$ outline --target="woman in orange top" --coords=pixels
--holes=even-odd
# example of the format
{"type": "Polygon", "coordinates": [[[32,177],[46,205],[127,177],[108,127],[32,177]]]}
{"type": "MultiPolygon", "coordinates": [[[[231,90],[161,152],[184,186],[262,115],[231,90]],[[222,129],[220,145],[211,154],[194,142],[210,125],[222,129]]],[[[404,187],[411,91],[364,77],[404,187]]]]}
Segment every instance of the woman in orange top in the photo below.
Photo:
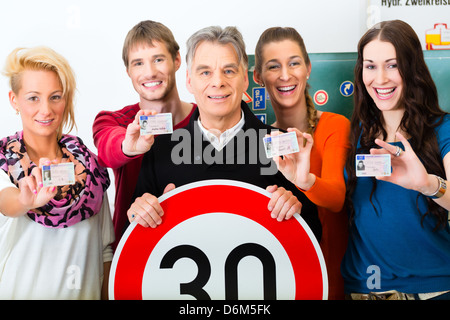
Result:
{"type": "Polygon", "coordinates": [[[318,206],[323,232],[320,244],[327,266],[329,282],[329,299],[344,299],[343,281],[340,271],[340,264],[346,248],[347,238],[347,215],[344,208],[345,192],[345,183],[343,173],[347,153],[350,147],[349,140],[350,123],[348,119],[341,115],[316,110],[309,94],[307,81],[311,72],[311,64],[303,40],[296,30],[292,28],[275,27],[267,29],[261,36],[256,46],[254,80],[262,86],[267,88],[276,117],[276,121],[273,126],[284,130],[296,132],[301,152],[274,158],[280,171],[303,192],[313,202],[318,206]]]}

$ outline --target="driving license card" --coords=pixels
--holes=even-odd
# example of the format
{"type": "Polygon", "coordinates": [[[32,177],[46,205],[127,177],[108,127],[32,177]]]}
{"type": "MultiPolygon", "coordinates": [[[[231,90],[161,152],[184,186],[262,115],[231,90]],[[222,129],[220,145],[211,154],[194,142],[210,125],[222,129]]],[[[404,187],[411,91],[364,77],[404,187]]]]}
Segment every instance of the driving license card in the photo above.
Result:
{"type": "Polygon", "coordinates": [[[391,155],[389,154],[371,155],[365,154],[356,155],[356,176],[359,177],[391,176],[391,155]]]}
{"type": "Polygon", "coordinates": [[[274,136],[264,137],[263,140],[265,148],[266,156],[270,158],[298,152],[299,148],[297,137],[295,132],[289,132],[274,136]]]}
{"type": "Polygon", "coordinates": [[[71,161],[66,163],[54,164],[47,166],[43,166],[42,169],[43,187],[51,186],[57,186],[70,185],[75,183],[75,178],[74,165],[71,161]]]}
{"type": "Polygon", "coordinates": [[[172,113],[162,113],[148,116],[142,115],[139,118],[139,123],[141,128],[140,130],[140,134],[143,135],[151,134],[154,135],[164,134],[168,134],[173,132],[172,119],[172,113]]]}

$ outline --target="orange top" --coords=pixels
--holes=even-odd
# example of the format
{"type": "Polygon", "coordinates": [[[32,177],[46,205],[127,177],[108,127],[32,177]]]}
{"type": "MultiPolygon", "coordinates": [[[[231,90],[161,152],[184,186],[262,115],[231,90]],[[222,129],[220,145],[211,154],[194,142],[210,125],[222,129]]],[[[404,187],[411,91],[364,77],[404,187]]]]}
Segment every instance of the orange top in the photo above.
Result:
{"type": "Polygon", "coordinates": [[[318,206],[333,212],[338,212],[342,210],[345,198],[345,191],[344,168],[348,151],[350,148],[349,136],[350,130],[350,123],[348,119],[341,115],[328,112],[323,112],[320,118],[316,129],[314,133],[314,144],[311,151],[311,155],[310,172],[316,176],[316,180],[313,186],[309,190],[304,192],[310,200],[318,206]]]}
{"type": "Polygon", "coordinates": [[[350,121],[342,115],[323,111],[313,136],[314,144],[311,151],[310,172],[316,175],[316,181],[310,189],[303,192],[311,201],[317,205],[319,217],[322,225],[322,236],[320,244],[327,267],[329,286],[329,294],[329,300],[344,299],[344,284],[340,269],[341,262],[347,247],[348,229],[348,218],[344,207],[345,195],[345,189],[344,170],[347,154],[350,148],[349,136],[350,132],[350,121]]]}

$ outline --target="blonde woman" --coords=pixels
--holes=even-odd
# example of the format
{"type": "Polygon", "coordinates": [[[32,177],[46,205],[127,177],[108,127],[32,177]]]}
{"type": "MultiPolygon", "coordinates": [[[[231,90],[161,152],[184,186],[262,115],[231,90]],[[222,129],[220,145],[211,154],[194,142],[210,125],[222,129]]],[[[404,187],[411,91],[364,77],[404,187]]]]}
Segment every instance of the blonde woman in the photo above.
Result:
{"type": "Polygon", "coordinates": [[[16,49],[8,56],[4,72],[10,81],[9,100],[16,114],[21,117],[23,128],[15,133],[0,140],[0,166],[3,176],[7,174],[11,183],[20,188],[19,194],[11,188],[2,189],[0,196],[6,192],[11,193],[20,200],[20,193],[29,195],[29,202],[19,201],[15,208],[4,203],[0,207],[2,211],[0,217],[0,298],[7,299],[99,299],[102,295],[102,288],[105,297],[110,262],[112,258],[112,251],[109,245],[114,239],[106,192],[109,185],[109,178],[106,170],[98,165],[97,158],[78,137],[62,133],[65,127],[70,131],[75,125],[74,114],[75,77],[66,59],[51,49],[44,47],[28,49],[16,49]],[[75,173],[75,184],[43,188],[40,169],[43,165],[73,162],[75,173]]]}

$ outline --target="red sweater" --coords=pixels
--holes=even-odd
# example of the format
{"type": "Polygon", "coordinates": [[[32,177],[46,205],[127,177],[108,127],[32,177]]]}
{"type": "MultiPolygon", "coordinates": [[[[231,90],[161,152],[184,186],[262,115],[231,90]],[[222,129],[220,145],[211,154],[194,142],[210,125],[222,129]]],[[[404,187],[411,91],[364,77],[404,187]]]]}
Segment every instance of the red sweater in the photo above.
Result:
{"type": "MultiPolygon", "coordinates": [[[[102,166],[112,168],[115,178],[115,201],[113,219],[115,234],[116,239],[112,247],[115,249],[123,233],[127,218],[127,214],[137,181],[140,170],[143,155],[131,157],[126,156],[122,151],[122,143],[125,137],[127,126],[134,121],[136,114],[140,110],[139,103],[133,105],[127,106],[120,110],[116,111],[101,111],[96,117],[93,124],[93,133],[94,143],[97,148],[99,161],[102,166]]],[[[193,104],[193,108],[188,116],[180,122],[174,126],[174,130],[186,126],[197,105],[193,104]]]]}

